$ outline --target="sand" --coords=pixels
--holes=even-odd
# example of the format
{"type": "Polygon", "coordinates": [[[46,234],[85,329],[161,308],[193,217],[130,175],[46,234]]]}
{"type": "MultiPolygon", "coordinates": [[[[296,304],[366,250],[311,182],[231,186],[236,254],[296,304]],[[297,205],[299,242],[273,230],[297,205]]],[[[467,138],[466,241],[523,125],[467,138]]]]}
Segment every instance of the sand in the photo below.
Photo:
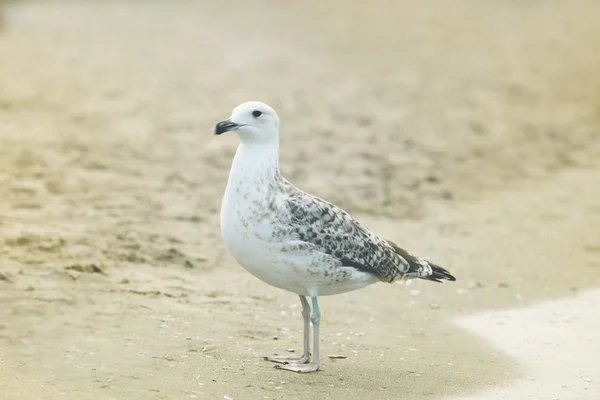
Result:
{"type": "Polygon", "coordinates": [[[587,355],[580,346],[600,335],[600,322],[593,318],[600,278],[600,62],[597,2],[485,2],[460,0],[453,2],[310,2],[24,1],[4,3],[0,58],[0,399],[224,399],[359,399],[525,398],[600,399],[593,341],[587,355]],[[455,283],[378,284],[356,292],[321,299],[323,370],[306,376],[273,369],[261,356],[301,349],[300,304],[295,295],[271,288],[244,272],[226,252],[219,235],[218,212],[237,138],[212,136],[211,127],[239,103],[252,98],[273,104],[282,119],[282,172],[297,185],[342,206],[379,233],[445,266],[459,278],[455,283]],[[563,382],[570,387],[554,395],[545,390],[563,382]],[[536,359],[546,341],[559,344],[536,359]],[[509,315],[505,325],[493,325],[497,315],[509,315]],[[560,319],[547,311],[554,306],[562,310],[560,319]],[[550,331],[558,319],[562,325],[558,333],[550,331]]]}
{"type": "Polygon", "coordinates": [[[600,365],[597,358],[591,355],[600,354],[600,338],[596,335],[597,317],[596,308],[600,301],[600,290],[585,292],[575,298],[550,301],[525,309],[489,312],[479,316],[468,317],[458,321],[460,325],[476,333],[482,333],[505,352],[514,358],[528,374],[527,378],[521,381],[493,389],[486,393],[460,398],[460,400],[488,400],[521,398],[536,399],[536,398],[593,400],[598,398],[600,384],[597,378],[600,373],[600,365]]]}

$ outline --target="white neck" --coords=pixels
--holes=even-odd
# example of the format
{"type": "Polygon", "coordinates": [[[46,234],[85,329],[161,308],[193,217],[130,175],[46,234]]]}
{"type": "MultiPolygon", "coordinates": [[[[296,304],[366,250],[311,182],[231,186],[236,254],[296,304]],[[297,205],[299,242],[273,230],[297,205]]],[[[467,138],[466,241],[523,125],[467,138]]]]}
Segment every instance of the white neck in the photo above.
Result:
{"type": "Polygon", "coordinates": [[[228,181],[225,197],[251,196],[257,199],[264,199],[273,182],[279,175],[279,145],[278,140],[274,140],[273,143],[255,143],[242,141],[238,148],[233,161],[228,181]]]}

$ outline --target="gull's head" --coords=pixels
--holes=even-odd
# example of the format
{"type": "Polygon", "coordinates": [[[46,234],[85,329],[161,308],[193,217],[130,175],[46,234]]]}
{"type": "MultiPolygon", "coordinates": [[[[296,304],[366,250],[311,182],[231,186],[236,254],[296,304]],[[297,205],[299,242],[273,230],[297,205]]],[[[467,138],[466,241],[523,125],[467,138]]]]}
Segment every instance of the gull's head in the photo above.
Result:
{"type": "Polygon", "coordinates": [[[216,135],[220,135],[231,130],[237,132],[242,142],[251,142],[264,143],[277,142],[279,127],[279,119],[275,111],[269,106],[263,103],[254,101],[250,101],[237,106],[233,111],[229,119],[220,122],[215,126],[214,131],[216,135]]]}

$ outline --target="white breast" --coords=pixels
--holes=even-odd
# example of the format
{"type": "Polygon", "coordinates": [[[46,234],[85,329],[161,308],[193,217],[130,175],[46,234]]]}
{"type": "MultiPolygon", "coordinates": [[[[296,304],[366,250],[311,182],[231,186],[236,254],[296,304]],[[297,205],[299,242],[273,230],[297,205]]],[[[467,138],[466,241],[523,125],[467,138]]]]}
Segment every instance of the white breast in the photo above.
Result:
{"type": "Polygon", "coordinates": [[[277,173],[277,152],[274,153],[275,158],[267,152],[257,152],[257,148],[250,148],[241,143],[234,159],[222,204],[220,218],[222,234],[226,247],[239,264],[243,266],[246,270],[267,283],[283,289],[290,290],[295,286],[289,272],[282,264],[281,242],[275,241],[273,236],[274,226],[274,221],[264,217],[269,215],[268,205],[275,194],[271,192],[271,185],[277,173]]]}
{"type": "Polygon", "coordinates": [[[221,216],[221,223],[223,239],[230,253],[242,267],[255,276],[270,285],[297,293],[303,291],[302,278],[297,276],[297,267],[305,264],[304,260],[295,260],[294,254],[289,254],[282,251],[284,244],[273,239],[273,225],[265,221],[259,221],[255,218],[252,207],[247,207],[245,202],[232,202],[238,196],[231,196],[223,205],[221,216]]]}

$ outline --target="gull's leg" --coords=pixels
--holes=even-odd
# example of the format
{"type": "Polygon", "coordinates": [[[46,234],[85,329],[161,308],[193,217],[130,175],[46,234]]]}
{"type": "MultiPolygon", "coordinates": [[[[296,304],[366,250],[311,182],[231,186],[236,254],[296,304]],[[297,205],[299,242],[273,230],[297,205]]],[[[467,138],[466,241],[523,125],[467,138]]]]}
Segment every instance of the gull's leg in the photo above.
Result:
{"type": "Polygon", "coordinates": [[[276,368],[302,373],[314,372],[318,370],[320,366],[319,343],[320,312],[316,296],[312,296],[312,301],[313,311],[311,316],[311,320],[313,325],[313,349],[314,351],[312,363],[299,364],[279,365],[276,368]]]}
{"type": "Polygon", "coordinates": [[[303,355],[299,357],[297,356],[288,356],[268,357],[264,357],[264,359],[270,361],[283,364],[299,364],[308,363],[310,359],[310,323],[311,309],[305,296],[299,295],[302,306],[302,313],[304,324],[304,332],[303,355]]]}

